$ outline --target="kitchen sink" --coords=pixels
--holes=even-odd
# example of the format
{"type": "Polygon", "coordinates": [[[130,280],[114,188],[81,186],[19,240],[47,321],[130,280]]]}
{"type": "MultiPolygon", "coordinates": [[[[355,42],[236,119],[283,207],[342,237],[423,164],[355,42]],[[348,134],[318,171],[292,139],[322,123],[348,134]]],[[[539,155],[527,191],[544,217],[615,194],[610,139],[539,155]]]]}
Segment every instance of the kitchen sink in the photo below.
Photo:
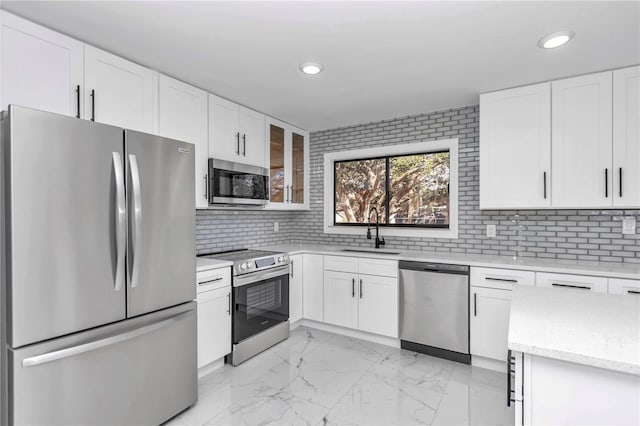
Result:
{"type": "Polygon", "coordinates": [[[366,253],[377,254],[398,255],[401,253],[399,252],[387,251],[383,250],[371,249],[342,249],[341,251],[345,252],[366,253]]]}

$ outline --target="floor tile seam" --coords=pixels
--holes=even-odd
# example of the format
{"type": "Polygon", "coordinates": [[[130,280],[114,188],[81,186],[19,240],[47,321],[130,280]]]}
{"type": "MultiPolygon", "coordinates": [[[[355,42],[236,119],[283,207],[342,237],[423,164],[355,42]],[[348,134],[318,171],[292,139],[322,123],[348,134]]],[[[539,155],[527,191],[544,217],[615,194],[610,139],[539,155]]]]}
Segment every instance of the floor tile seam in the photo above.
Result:
{"type": "Polygon", "coordinates": [[[434,420],[435,418],[441,405],[450,383],[451,383],[451,378],[455,369],[458,367],[454,366],[453,367],[450,372],[445,385],[443,391],[440,395],[437,406],[435,410],[434,416],[434,420]]]}
{"type": "Polygon", "coordinates": [[[329,410],[323,417],[322,420],[324,420],[337,406],[350,392],[355,386],[364,376],[364,375],[368,373],[369,369],[363,371],[361,375],[356,378],[353,382],[339,397],[329,410]]]}

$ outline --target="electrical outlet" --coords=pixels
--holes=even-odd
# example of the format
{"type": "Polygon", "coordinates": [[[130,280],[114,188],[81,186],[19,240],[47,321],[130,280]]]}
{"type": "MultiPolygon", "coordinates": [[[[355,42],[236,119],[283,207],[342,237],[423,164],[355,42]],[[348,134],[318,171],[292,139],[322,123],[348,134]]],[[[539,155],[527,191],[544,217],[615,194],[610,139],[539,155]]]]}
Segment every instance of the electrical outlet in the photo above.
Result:
{"type": "Polygon", "coordinates": [[[629,234],[633,235],[636,234],[636,218],[634,217],[625,217],[622,221],[622,234],[629,234]]]}
{"type": "Polygon", "coordinates": [[[279,232],[279,222],[275,221],[273,225],[273,228],[274,232],[279,232]]]}
{"type": "Polygon", "coordinates": [[[496,225],[494,224],[487,224],[486,229],[486,236],[490,238],[495,238],[496,236],[496,225]]]}

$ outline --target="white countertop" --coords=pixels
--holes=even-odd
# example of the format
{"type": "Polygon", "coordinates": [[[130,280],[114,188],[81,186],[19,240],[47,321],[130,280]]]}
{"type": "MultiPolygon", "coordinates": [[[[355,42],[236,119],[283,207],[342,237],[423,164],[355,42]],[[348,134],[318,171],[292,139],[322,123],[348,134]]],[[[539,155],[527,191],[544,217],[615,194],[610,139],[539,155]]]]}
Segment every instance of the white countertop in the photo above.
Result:
{"type": "MultiPolygon", "coordinates": [[[[287,252],[291,254],[307,253],[348,256],[356,257],[381,258],[400,260],[435,262],[467,265],[471,266],[523,270],[609,277],[609,278],[640,279],[640,264],[601,262],[578,261],[524,257],[516,259],[506,256],[482,255],[475,254],[421,251],[411,251],[382,248],[381,251],[401,252],[397,255],[393,255],[378,253],[364,253],[343,251],[347,249],[360,249],[356,247],[342,247],[307,244],[285,244],[260,247],[261,249],[287,252]]],[[[376,251],[372,248],[361,248],[365,250],[376,251]]]]}
{"type": "Polygon", "coordinates": [[[564,289],[518,286],[513,286],[508,339],[508,348],[520,352],[637,375],[640,375],[640,297],[634,297],[564,289]]]}
{"type": "Polygon", "coordinates": [[[196,257],[197,263],[196,271],[198,272],[232,266],[234,264],[230,261],[219,260],[200,257],[196,257]]]}

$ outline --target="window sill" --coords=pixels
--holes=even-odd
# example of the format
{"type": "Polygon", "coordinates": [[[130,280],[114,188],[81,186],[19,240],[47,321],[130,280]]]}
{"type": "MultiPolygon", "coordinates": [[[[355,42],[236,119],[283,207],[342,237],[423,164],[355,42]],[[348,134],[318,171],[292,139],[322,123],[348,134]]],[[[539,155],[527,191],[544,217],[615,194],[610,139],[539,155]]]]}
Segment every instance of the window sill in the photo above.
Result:
{"type": "MultiPolygon", "coordinates": [[[[440,229],[434,228],[430,229],[420,228],[380,228],[380,237],[407,237],[430,238],[441,238],[458,239],[458,232],[456,228],[451,227],[448,229],[440,229]]],[[[362,235],[363,238],[366,238],[366,227],[357,227],[341,226],[325,225],[324,230],[324,234],[362,235]]],[[[375,234],[375,228],[371,227],[372,235],[375,234]]]]}

